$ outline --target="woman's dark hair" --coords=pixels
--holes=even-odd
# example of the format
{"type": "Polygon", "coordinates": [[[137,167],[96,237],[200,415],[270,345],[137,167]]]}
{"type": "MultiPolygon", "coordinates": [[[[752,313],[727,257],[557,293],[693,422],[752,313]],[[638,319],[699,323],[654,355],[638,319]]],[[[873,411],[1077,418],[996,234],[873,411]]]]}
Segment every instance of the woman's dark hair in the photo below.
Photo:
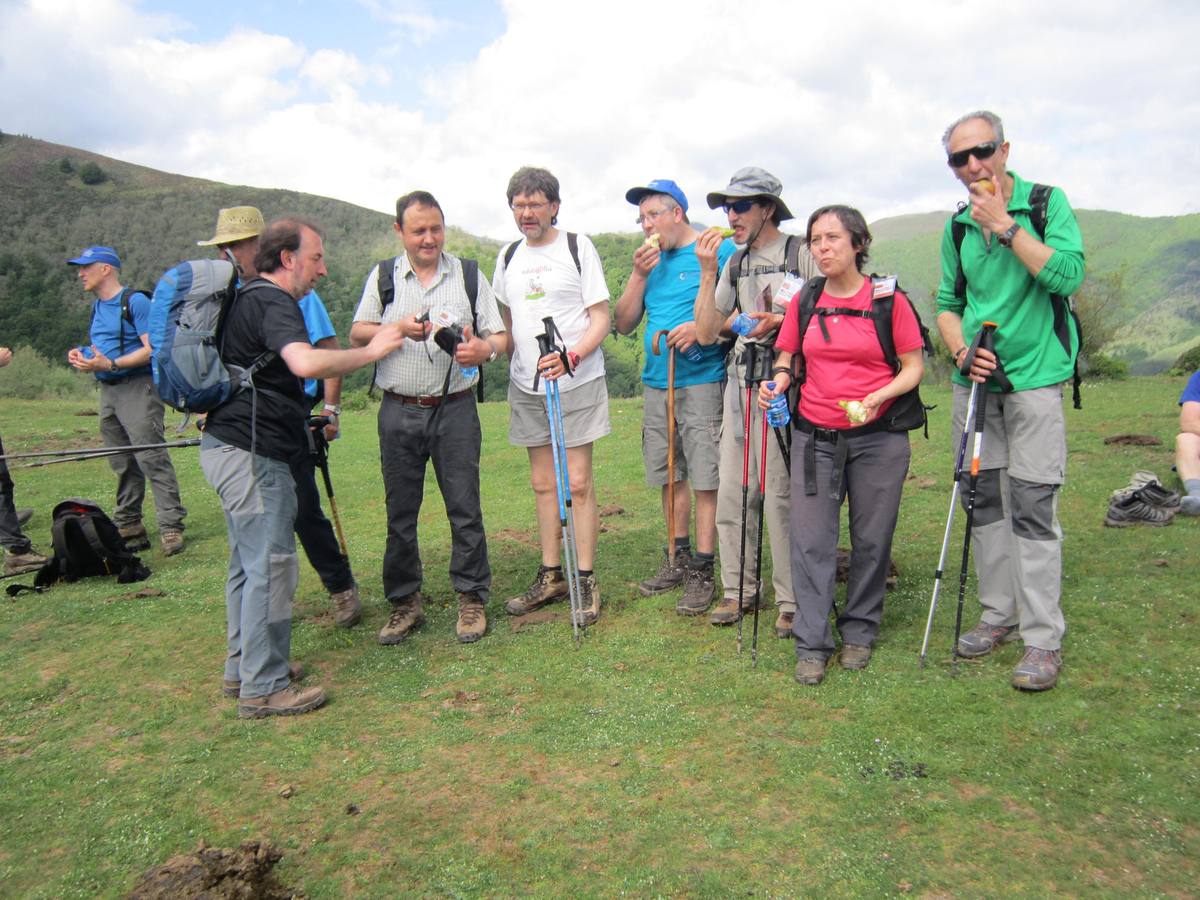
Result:
{"type": "Polygon", "coordinates": [[[254,262],[255,269],[260,273],[265,274],[273,273],[283,266],[281,256],[283,251],[297,252],[300,246],[303,228],[308,228],[324,239],[323,231],[314,221],[298,217],[288,217],[271,222],[262,233],[257,253],[254,262]]]}
{"type": "Polygon", "coordinates": [[[821,217],[830,214],[835,215],[851,237],[852,245],[856,251],[856,268],[861,273],[865,264],[869,258],[869,249],[872,239],[868,226],[861,212],[854,208],[844,205],[826,205],[813,212],[808,219],[805,233],[806,243],[811,244],[813,224],[821,217]]]}

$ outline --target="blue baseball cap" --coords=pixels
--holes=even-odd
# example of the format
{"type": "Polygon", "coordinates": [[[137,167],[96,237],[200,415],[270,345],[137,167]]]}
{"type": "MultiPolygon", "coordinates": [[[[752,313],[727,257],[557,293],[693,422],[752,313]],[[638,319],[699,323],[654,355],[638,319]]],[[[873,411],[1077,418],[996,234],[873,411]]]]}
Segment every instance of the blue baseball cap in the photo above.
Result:
{"type": "Polygon", "coordinates": [[[92,246],[84,250],[79,257],[66,261],[71,265],[88,265],[94,263],[105,263],[119,269],[121,265],[121,261],[115,250],[111,247],[99,246],[92,246]]]}
{"type": "Polygon", "coordinates": [[[688,201],[683,191],[674,181],[667,179],[656,179],[651,181],[646,185],[632,188],[627,191],[625,196],[627,201],[634,205],[639,205],[646,195],[653,194],[663,194],[671,196],[679,205],[686,214],[688,207],[688,201]]]}

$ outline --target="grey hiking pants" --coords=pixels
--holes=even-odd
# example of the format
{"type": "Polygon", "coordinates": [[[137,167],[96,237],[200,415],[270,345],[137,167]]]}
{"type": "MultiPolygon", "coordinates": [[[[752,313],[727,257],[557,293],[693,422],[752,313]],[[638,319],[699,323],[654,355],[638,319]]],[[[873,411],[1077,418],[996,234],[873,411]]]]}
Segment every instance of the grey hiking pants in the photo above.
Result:
{"type": "MultiPolygon", "coordinates": [[[[1057,518],[1057,492],[1065,478],[1066,456],[1065,420],[1061,385],[1005,394],[988,392],[983,447],[972,531],[972,544],[983,622],[994,625],[1017,625],[1025,646],[1058,651],[1066,628],[1061,606],[1062,531],[1057,518]]],[[[954,450],[960,440],[970,388],[954,385],[954,450]]],[[[965,509],[968,483],[965,478],[960,488],[965,509]]]]}

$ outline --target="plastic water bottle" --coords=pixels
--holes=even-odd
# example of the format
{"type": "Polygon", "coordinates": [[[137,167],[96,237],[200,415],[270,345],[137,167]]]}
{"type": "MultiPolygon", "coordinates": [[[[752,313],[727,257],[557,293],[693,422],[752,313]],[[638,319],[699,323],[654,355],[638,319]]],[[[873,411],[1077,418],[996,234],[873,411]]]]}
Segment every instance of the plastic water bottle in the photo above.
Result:
{"type": "Polygon", "coordinates": [[[697,362],[701,360],[703,356],[703,350],[699,344],[693,344],[683,353],[686,359],[692,362],[697,362]]]}
{"type": "Polygon", "coordinates": [[[468,380],[475,378],[479,375],[479,366],[467,366],[465,367],[460,367],[461,376],[468,380]]]}
{"type": "Polygon", "coordinates": [[[752,331],[756,324],[756,320],[744,312],[740,312],[731,325],[731,329],[737,334],[745,337],[752,331]]]}
{"type": "MultiPolygon", "coordinates": [[[[773,399],[768,408],[766,415],[768,424],[774,427],[783,427],[788,425],[791,419],[786,392],[773,399]]],[[[772,381],[765,384],[770,391],[775,389],[776,383],[772,381]]]]}

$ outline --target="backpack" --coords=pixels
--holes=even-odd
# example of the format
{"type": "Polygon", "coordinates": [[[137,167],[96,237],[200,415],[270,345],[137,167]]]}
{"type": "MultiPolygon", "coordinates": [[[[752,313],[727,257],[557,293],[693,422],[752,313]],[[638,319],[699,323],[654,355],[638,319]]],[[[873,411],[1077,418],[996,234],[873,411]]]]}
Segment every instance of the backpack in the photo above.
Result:
{"type": "MultiPolygon", "coordinates": [[[[470,304],[472,332],[477,332],[478,261],[473,259],[459,258],[462,272],[463,286],[470,304]]],[[[391,257],[377,263],[377,289],[381,305],[381,318],[388,305],[395,299],[394,268],[397,257],[391,257]]],[[[483,402],[483,370],[481,366],[477,383],[477,400],[483,402]]],[[[374,390],[375,378],[373,373],[369,393],[374,390]]],[[[374,370],[377,371],[377,362],[374,370]]]]}
{"type": "MultiPolygon", "coordinates": [[[[816,314],[822,334],[829,340],[824,317],[837,315],[872,319],[885,359],[894,372],[899,372],[900,366],[892,331],[892,317],[897,283],[896,278],[871,274],[873,288],[871,310],[860,310],[841,307],[817,308],[816,304],[827,280],[822,276],[807,280],[799,295],[798,323],[801,346],[812,317],[816,314]]],[[[902,432],[921,428],[928,439],[927,411],[933,407],[925,405],[919,396],[919,386],[896,398],[881,419],[882,428],[890,432],[902,432]]],[[[923,323],[915,306],[905,293],[905,298],[916,320],[922,338],[923,350],[927,356],[934,352],[929,330],[923,323]]],[[[795,384],[802,386],[807,378],[802,348],[794,354],[795,384]]]]}
{"type": "MultiPolygon", "coordinates": [[[[568,248],[577,269],[580,275],[582,274],[581,263],[578,248],[578,234],[571,232],[566,232],[568,248]]],[[[522,242],[523,241],[519,240],[509,244],[504,253],[504,267],[505,270],[522,242]]]]}
{"type": "MultiPolygon", "coordinates": [[[[745,275],[785,273],[803,279],[806,283],[812,279],[816,263],[807,249],[804,238],[798,235],[786,235],[783,264],[770,266],[760,265],[743,272],[742,267],[748,256],[748,247],[741,247],[729,258],[726,269],[734,298],[734,312],[739,313],[743,310],[740,302],[739,285],[741,277],[745,275]],[[805,256],[804,262],[800,259],[802,249],[805,256]]],[[[732,337],[720,339],[719,345],[726,357],[736,344],[737,334],[732,337]]]]}
{"type": "Polygon", "coordinates": [[[149,333],[153,382],[163,402],[184,413],[207,413],[224,403],[237,392],[252,385],[253,374],[276,358],[273,352],[264,353],[247,369],[227,365],[221,361],[220,333],[228,310],[238,294],[238,272],[228,260],[203,259],[183,262],[165,272],[154,289],[150,309],[149,333]]]}
{"type": "MultiPolygon", "coordinates": [[[[1052,293],[1051,298],[1054,318],[1053,332],[1069,356],[1071,351],[1069,318],[1073,320],[1082,348],[1083,330],[1070,297],[1052,293]]],[[[1049,198],[1054,188],[1043,184],[1033,184],[1029,196],[1030,208],[1030,222],[1039,240],[1044,242],[1049,198]]],[[[951,229],[957,260],[957,270],[954,289],[955,297],[966,303],[967,280],[962,266],[961,247],[967,228],[966,224],[957,220],[957,215],[968,206],[960,202],[955,218],[951,219],[951,229]]],[[[1073,365],[1073,405],[1075,409],[1081,409],[1080,375],[1077,353],[1073,365]]]]}
{"type": "Polygon", "coordinates": [[[70,498],[57,504],[53,509],[51,529],[54,554],[52,558],[37,574],[35,582],[36,587],[46,587],[60,581],[74,582],[82,577],[116,575],[118,583],[129,583],[146,579],[152,573],[137,557],[128,551],[117,527],[99,505],[88,499],[70,498]]]}

